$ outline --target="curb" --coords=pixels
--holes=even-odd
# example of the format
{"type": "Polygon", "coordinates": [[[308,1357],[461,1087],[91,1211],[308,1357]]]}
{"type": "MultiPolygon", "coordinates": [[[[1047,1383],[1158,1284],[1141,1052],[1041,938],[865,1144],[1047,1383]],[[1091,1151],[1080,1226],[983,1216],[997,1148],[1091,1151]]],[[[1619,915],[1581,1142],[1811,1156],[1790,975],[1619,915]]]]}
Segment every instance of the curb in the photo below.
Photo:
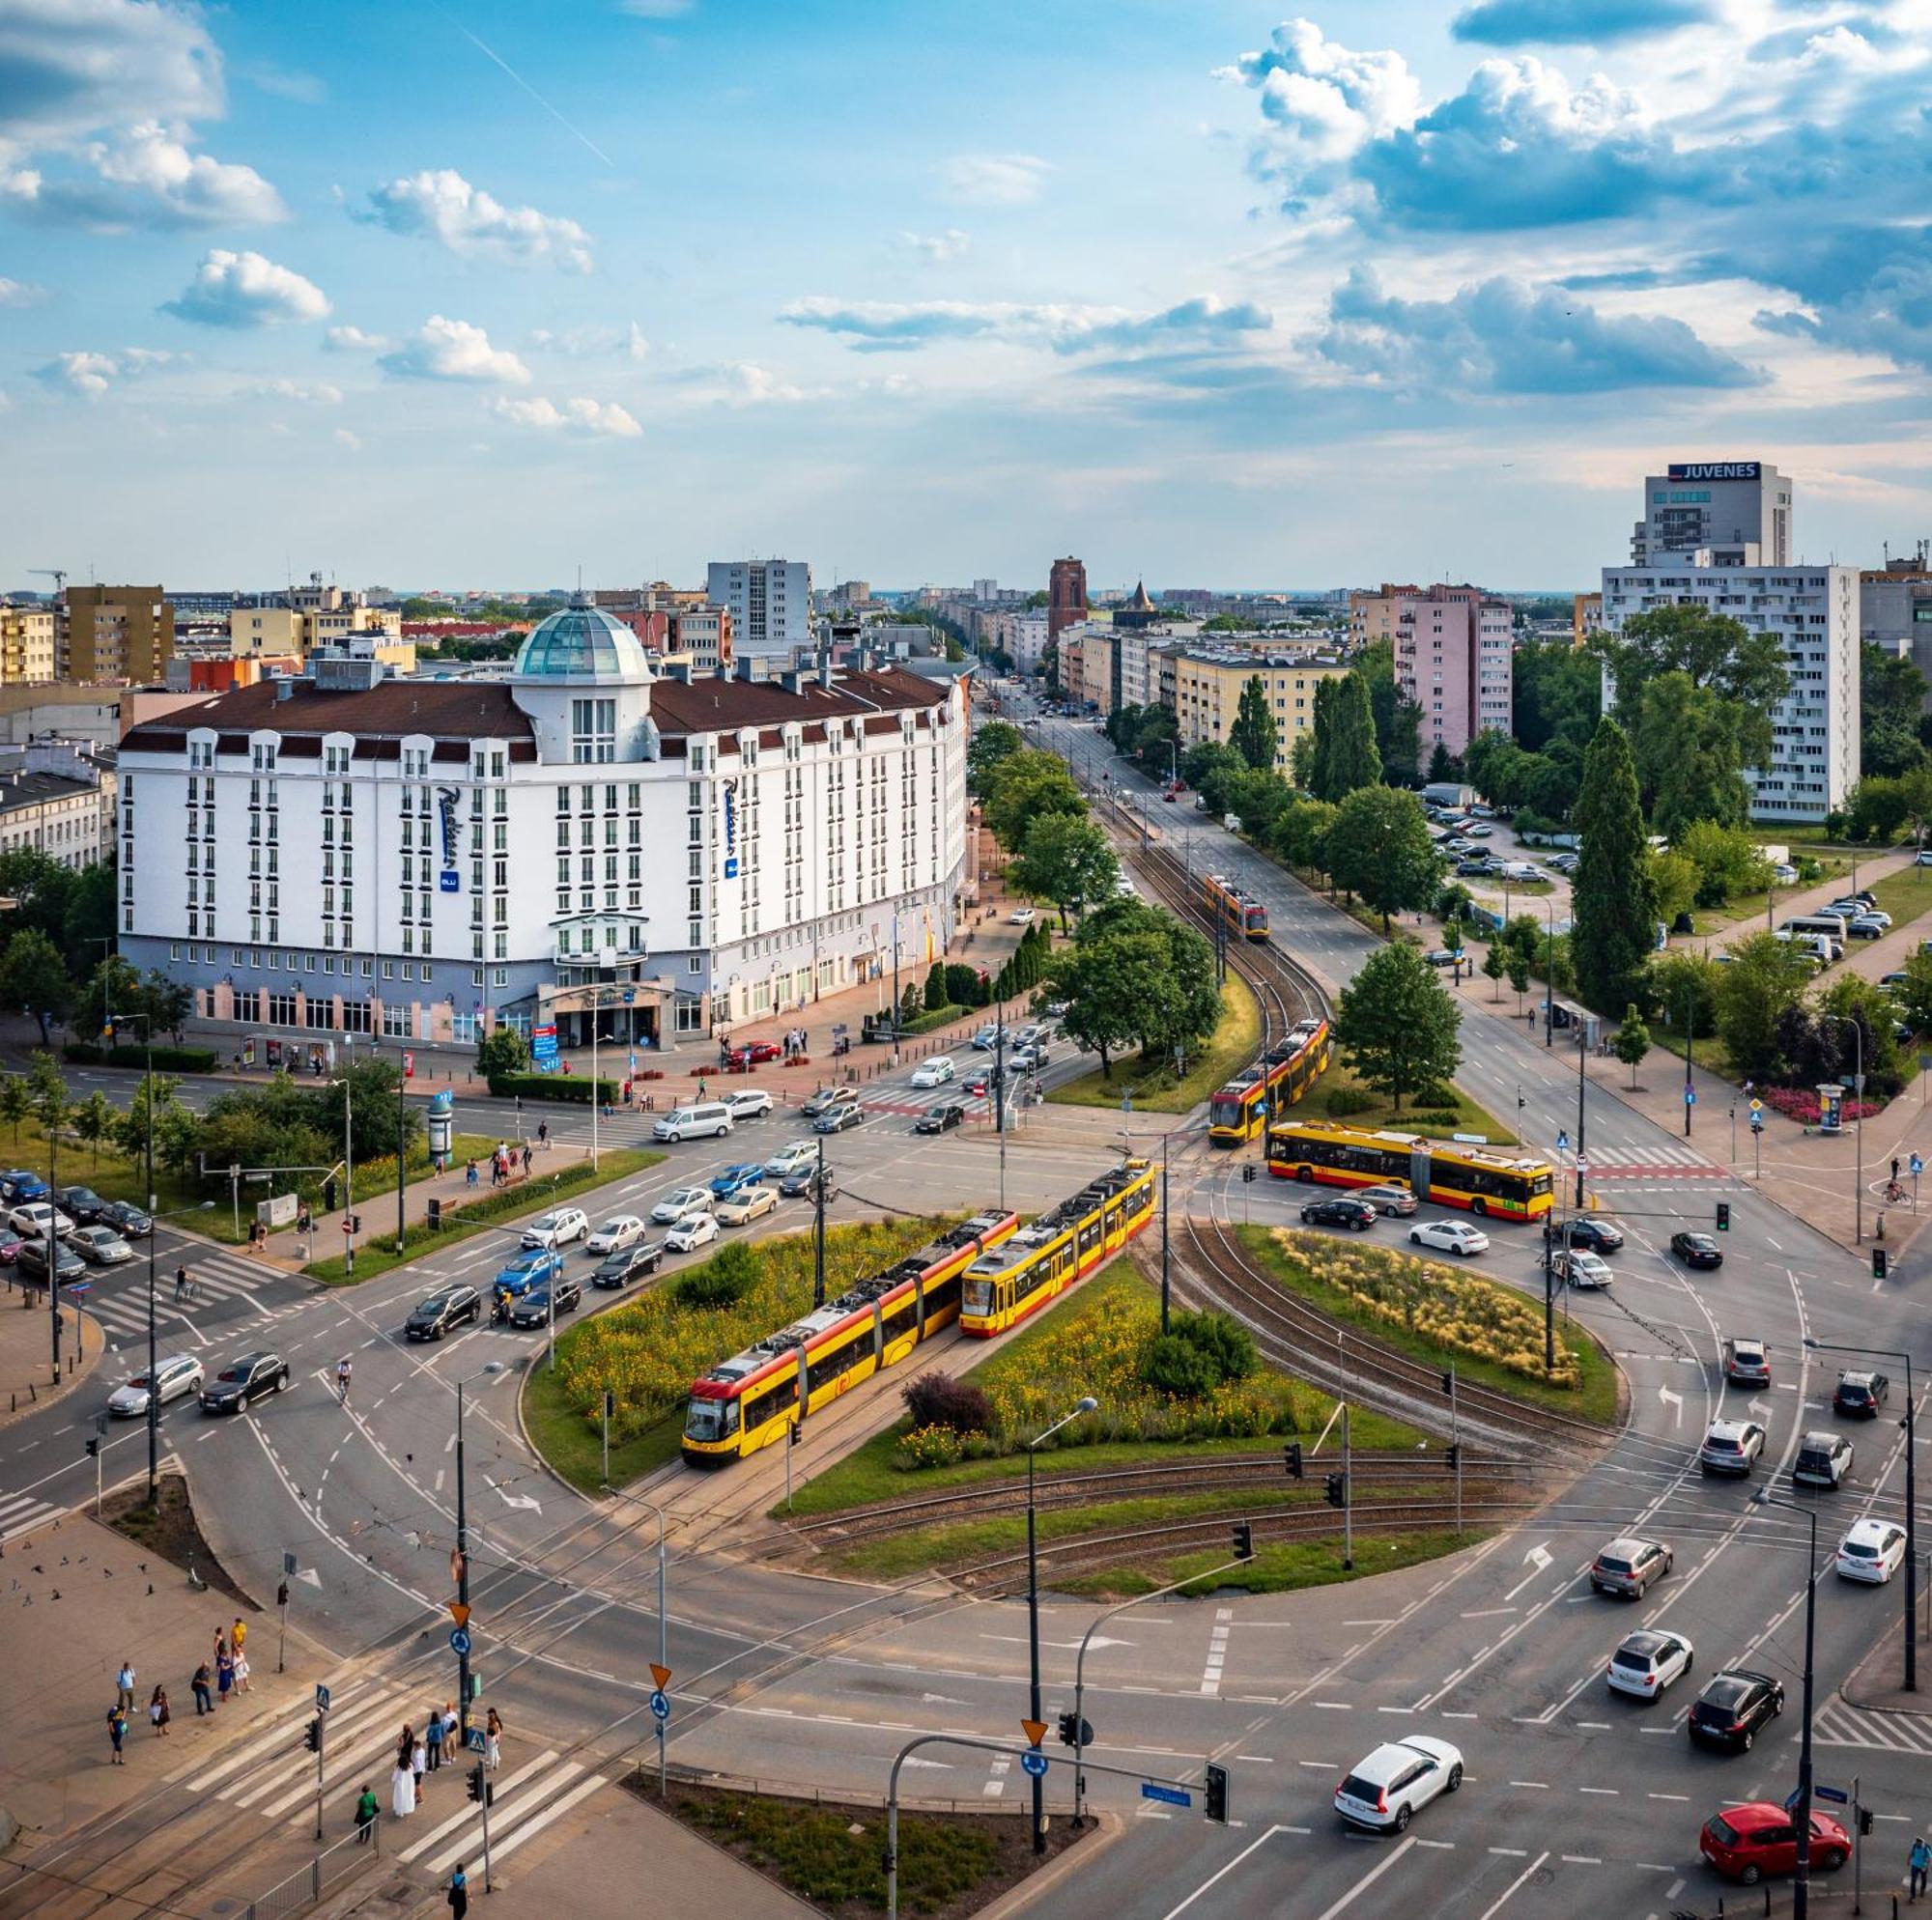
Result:
{"type": "Polygon", "coordinates": [[[1879,1665],[1903,1639],[1904,1624],[1901,1619],[1893,1623],[1867,1652],[1837,1689],[1839,1697],[1855,1709],[1909,1718],[1932,1718],[1932,1689],[1918,1696],[1925,1703],[1921,1706],[1889,1704],[1904,1695],[1901,1685],[1872,1686],[1870,1695],[1886,1697],[1861,1697],[1866,1671],[1879,1665]]]}
{"type": "Polygon", "coordinates": [[[533,1376],[535,1367],[542,1356],[532,1354],[521,1370],[516,1398],[516,1419],[519,1437],[543,1473],[567,1494],[594,1510],[603,1510],[607,1503],[593,1499],[563,1478],[535,1445],[527,1429],[524,1408],[525,1390],[533,1376]]]}
{"type": "Polygon", "coordinates": [[[1127,1831],[1127,1822],[1112,1812],[1100,1812],[1092,1816],[1097,1830],[1092,1840],[1068,1845],[1049,1865],[1017,1885],[973,1916],[973,1920],[1006,1920],[1026,1910],[1034,1902],[1052,1892],[1065,1879],[1113,1846],[1127,1831]]]}

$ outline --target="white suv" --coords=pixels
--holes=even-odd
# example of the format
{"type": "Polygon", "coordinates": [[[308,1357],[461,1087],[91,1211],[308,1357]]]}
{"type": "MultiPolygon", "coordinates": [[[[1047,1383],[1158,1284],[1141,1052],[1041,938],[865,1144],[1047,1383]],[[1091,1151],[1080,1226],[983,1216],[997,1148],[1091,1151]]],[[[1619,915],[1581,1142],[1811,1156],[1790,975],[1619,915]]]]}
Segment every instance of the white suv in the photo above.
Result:
{"type": "Polygon", "coordinates": [[[763,1117],[772,1111],[774,1103],[770,1092],[757,1088],[725,1089],[720,1096],[735,1121],[763,1117]]]}
{"type": "Polygon", "coordinates": [[[522,1246],[527,1250],[554,1250],[571,1242],[587,1237],[591,1228],[586,1214],[582,1208],[566,1207],[545,1214],[526,1228],[522,1236],[522,1246]]]}
{"type": "Polygon", "coordinates": [[[708,1187],[687,1187],[674,1190],[652,1207],[651,1218],[654,1225],[673,1225],[690,1213],[708,1208],[711,1198],[708,1187]]]}
{"type": "Polygon", "coordinates": [[[766,1176],[781,1179],[812,1167],[818,1158],[818,1149],[814,1142],[795,1140],[787,1144],[764,1163],[763,1172],[766,1176]]]}
{"type": "Polygon", "coordinates": [[[1456,1747],[1435,1737],[1417,1735],[1378,1747],[1351,1769],[1339,1785],[1333,1800],[1338,1813],[1351,1824],[1381,1831],[1401,1832],[1408,1825],[1412,1813],[1439,1794],[1456,1793],[1464,1775],[1461,1753],[1456,1747]]]}
{"type": "Polygon", "coordinates": [[[1879,1584],[1888,1583],[1902,1562],[1907,1538],[1902,1528],[1891,1522],[1866,1518],[1856,1523],[1840,1542],[1835,1559],[1835,1571],[1842,1577],[1879,1584]]]}
{"type": "Polygon", "coordinates": [[[1703,1474],[1725,1473],[1737,1476],[1749,1476],[1766,1443],[1766,1429],[1755,1422],[1720,1420],[1711,1424],[1698,1454],[1703,1474]]]}

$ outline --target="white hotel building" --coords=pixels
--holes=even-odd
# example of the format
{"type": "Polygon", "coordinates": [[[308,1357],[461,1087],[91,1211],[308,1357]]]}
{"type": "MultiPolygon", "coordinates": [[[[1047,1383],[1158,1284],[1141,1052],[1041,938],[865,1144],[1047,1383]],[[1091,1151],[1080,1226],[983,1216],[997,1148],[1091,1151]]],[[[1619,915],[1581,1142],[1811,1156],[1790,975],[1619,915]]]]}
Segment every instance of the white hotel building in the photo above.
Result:
{"type": "Polygon", "coordinates": [[[120,747],[121,953],[193,986],[199,1017],[243,1034],[320,1040],[345,1032],[471,1043],[493,1024],[555,1025],[563,1046],[587,1042],[593,1011],[604,1038],[648,1046],[793,1006],[866,978],[927,962],[951,938],[965,868],[965,722],[960,689],[897,671],[792,674],[769,681],[659,672],[630,629],[582,599],[533,630],[505,680],[391,680],[369,659],[316,659],[307,677],[238,689],[130,730],[120,747]]]}

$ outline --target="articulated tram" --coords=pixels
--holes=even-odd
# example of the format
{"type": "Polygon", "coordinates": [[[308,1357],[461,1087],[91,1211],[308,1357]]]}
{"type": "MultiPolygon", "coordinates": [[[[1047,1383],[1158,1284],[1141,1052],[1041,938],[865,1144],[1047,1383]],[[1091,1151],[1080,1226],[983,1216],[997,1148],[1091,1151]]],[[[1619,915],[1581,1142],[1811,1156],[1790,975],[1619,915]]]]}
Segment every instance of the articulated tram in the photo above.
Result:
{"type": "Polygon", "coordinates": [[[1218,1089],[1210,1100],[1208,1138],[1215,1146],[1231,1148],[1260,1137],[1270,1120],[1300,1100],[1330,1063],[1330,1031],[1326,1019],[1317,1018],[1300,1022],[1254,1064],[1218,1089]]]}
{"type": "Polygon", "coordinates": [[[962,1334],[984,1337],[1000,1334],[1055,1298],[1119,1250],[1144,1227],[1154,1213],[1156,1169],[1147,1160],[1131,1157],[975,1260],[966,1274],[960,1322],[962,1334]]]}
{"type": "Polygon", "coordinates": [[[717,1464],[781,1440],[799,1419],[801,1355],[806,1378],[805,1415],[809,1417],[882,1368],[895,1364],[959,1315],[962,1277],[971,1265],[1015,1233],[1017,1215],[1001,1209],[973,1217],[882,1273],[868,1278],[795,1323],[721,1363],[693,1384],[680,1450],[693,1464],[717,1464]]]}
{"type": "Polygon", "coordinates": [[[1526,1221],[1548,1216],[1552,1204],[1553,1171],[1548,1163],[1528,1157],[1513,1158],[1472,1145],[1389,1131],[1374,1131],[1327,1123],[1293,1121],[1269,1127],[1267,1145],[1268,1172],[1277,1177],[1355,1187],[1383,1183],[1406,1184],[1420,1200],[1493,1217],[1526,1221]]]}
{"type": "Polygon", "coordinates": [[[1268,913],[1265,905],[1222,876],[1210,875],[1205,878],[1204,902],[1209,913],[1232,931],[1256,941],[1267,940],[1269,932],[1268,913]]]}

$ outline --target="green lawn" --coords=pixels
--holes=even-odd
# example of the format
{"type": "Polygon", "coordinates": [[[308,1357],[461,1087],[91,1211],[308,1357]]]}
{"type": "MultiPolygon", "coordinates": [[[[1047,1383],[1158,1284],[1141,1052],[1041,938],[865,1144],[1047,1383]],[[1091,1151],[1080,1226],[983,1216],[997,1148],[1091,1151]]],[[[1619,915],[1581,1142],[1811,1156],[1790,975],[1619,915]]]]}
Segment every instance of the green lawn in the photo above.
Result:
{"type": "MultiPolygon", "coordinates": [[[[1486,1530],[1472,1527],[1460,1536],[1446,1531],[1379,1537],[1357,1530],[1353,1539],[1353,1570],[1344,1570],[1340,1531],[1329,1539],[1258,1544],[1254,1559],[1238,1569],[1180,1590],[1185,1596],[1197,1597],[1225,1587],[1247,1593],[1275,1593],[1350,1581],[1423,1563],[1469,1545],[1485,1537],[1486,1530]]],[[[1054,1577],[1054,1591],[1097,1598],[1122,1597],[1157,1592],[1197,1568],[1205,1572],[1229,1558],[1225,1550],[1218,1548],[1139,1567],[1054,1577]]]]}
{"type": "Polygon", "coordinates": [[[1896,931],[1932,909],[1932,868],[1922,868],[1916,865],[1878,880],[1869,886],[1879,908],[1892,916],[1896,931]]]}
{"type": "Polygon", "coordinates": [[[1119,1109],[1123,1092],[1131,1091],[1137,1111],[1182,1115],[1207,1099],[1261,1050],[1261,1017],[1254,996],[1231,971],[1223,987],[1223,1012],[1217,1030],[1184,1079],[1176,1084],[1165,1061],[1144,1062],[1141,1057],[1114,1060],[1111,1077],[1103,1077],[1099,1068],[1049,1090],[1048,1103],[1119,1109]]]}
{"type": "MultiPolygon", "coordinates": [[[[1577,1350],[1582,1385],[1574,1392],[1518,1373],[1493,1361],[1437,1341],[1372,1314],[1360,1302],[1290,1259],[1266,1228],[1248,1227],[1237,1229],[1249,1254],[1279,1285],[1372,1339],[1445,1371],[1454,1363],[1460,1379],[1542,1406],[1607,1426],[1617,1415],[1619,1372],[1606,1351],[1587,1330],[1572,1318],[1567,1335],[1577,1350]]],[[[1501,1247],[1541,1248],[1535,1233],[1492,1223],[1489,1229],[1501,1247]]]]}
{"type": "MultiPolygon", "coordinates": [[[[566,1398],[557,1374],[536,1356],[522,1386],[522,1415],[533,1445],[544,1461],[569,1483],[586,1493],[595,1493],[604,1482],[601,1434],[566,1398]]],[[[612,1441],[611,1452],[611,1484],[619,1486],[676,1458],[683,1422],[681,1410],[628,1441],[612,1441]]]]}
{"type": "Polygon", "coordinates": [[[1367,1129],[1390,1128],[1443,1139],[1457,1132],[1479,1133],[1497,1144],[1515,1143],[1515,1132],[1474,1099],[1453,1085],[1445,1090],[1452,1096],[1449,1106],[1434,1098],[1422,1104],[1411,1098],[1399,1113],[1382,1094],[1365,1087],[1337,1052],[1321,1083],[1288,1117],[1331,1120],[1367,1129]],[[1372,1102],[1365,1110],[1334,1113],[1334,1095],[1343,1094],[1342,1106],[1350,1107],[1357,1094],[1372,1102]],[[1430,1116],[1426,1123],[1417,1123],[1417,1113],[1430,1116]]]}

